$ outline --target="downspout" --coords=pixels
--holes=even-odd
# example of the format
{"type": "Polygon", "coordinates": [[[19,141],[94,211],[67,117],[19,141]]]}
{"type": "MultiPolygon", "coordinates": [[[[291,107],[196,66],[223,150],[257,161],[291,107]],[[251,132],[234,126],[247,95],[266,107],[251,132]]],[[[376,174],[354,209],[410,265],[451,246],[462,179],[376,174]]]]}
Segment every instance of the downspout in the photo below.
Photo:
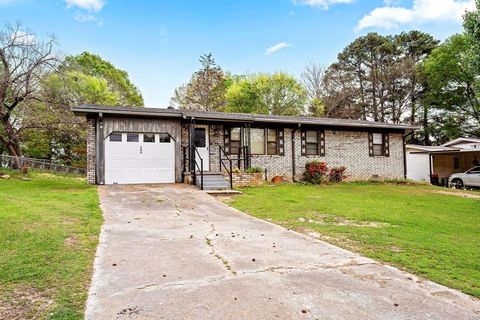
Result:
{"type": "Polygon", "coordinates": [[[97,174],[97,183],[101,185],[105,185],[105,154],[104,150],[105,146],[104,135],[104,124],[103,113],[99,113],[97,120],[97,139],[98,143],[97,145],[98,149],[97,152],[98,158],[96,174],[97,174]]]}
{"type": "Polygon", "coordinates": [[[404,179],[407,179],[407,167],[406,150],[406,141],[407,137],[411,136],[414,132],[413,129],[412,131],[402,136],[403,142],[403,156],[404,174],[404,179]]]}
{"type": "Polygon", "coordinates": [[[301,124],[298,124],[298,127],[293,130],[292,133],[291,139],[292,143],[292,180],[293,182],[297,182],[295,178],[296,174],[296,162],[295,143],[295,133],[301,128],[301,124]]]}

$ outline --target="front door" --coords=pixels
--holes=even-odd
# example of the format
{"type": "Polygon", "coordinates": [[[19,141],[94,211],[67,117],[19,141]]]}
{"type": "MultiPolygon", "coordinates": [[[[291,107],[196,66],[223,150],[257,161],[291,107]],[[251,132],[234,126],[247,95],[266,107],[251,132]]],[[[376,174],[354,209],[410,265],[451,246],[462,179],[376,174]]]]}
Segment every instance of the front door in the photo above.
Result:
{"type": "MultiPolygon", "coordinates": [[[[203,171],[210,171],[209,156],[209,134],[208,125],[196,125],[194,135],[194,145],[197,149],[200,156],[203,160],[203,171]]],[[[198,159],[198,163],[200,166],[200,162],[198,159]]]]}

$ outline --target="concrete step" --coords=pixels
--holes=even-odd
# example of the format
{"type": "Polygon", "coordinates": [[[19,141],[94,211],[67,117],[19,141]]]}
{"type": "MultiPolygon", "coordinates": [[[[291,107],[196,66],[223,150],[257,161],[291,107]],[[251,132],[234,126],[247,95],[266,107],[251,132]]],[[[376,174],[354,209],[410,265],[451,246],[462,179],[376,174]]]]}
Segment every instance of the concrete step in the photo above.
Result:
{"type": "MultiPolygon", "coordinates": [[[[222,173],[216,173],[210,172],[208,173],[204,173],[203,180],[204,191],[205,190],[225,190],[229,189],[229,182],[226,181],[222,173]]],[[[197,179],[196,184],[199,188],[201,185],[201,178],[200,174],[197,174],[197,179]]]]}

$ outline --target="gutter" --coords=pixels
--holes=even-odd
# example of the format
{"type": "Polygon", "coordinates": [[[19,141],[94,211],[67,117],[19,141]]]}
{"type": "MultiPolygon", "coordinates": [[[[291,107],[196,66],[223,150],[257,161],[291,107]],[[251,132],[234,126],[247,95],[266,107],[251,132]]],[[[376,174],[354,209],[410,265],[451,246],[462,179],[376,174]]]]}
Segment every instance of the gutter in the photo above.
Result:
{"type": "Polygon", "coordinates": [[[406,141],[407,137],[411,136],[414,132],[413,130],[408,133],[402,136],[403,144],[403,156],[404,174],[404,179],[407,179],[407,167],[406,150],[406,141]]]}
{"type": "Polygon", "coordinates": [[[295,177],[296,175],[296,158],[295,153],[296,155],[295,148],[295,133],[299,130],[301,129],[301,124],[299,123],[297,128],[296,128],[292,131],[292,135],[291,139],[292,143],[292,180],[293,182],[297,182],[295,177]]]}

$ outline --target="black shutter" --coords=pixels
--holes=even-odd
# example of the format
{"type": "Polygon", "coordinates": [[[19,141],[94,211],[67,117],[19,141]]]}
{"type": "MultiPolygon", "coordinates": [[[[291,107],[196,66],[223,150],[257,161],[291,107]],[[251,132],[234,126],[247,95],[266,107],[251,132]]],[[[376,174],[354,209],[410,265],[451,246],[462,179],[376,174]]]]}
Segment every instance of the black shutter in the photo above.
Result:
{"type": "Polygon", "coordinates": [[[224,145],[225,153],[230,154],[230,128],[224,126],[224,145]]]}
{"type": "Polygon", "coordinates": [[[304,156],[306,155],[306,131],[302,130],[301,133],[301,155],[304,156]]]}
{"type": "Polygon", "coordinates": [[[317,131],[318,151],[318,155],[321,156],[325,156],[325,132],[324,130],[321,130],[317,131]]]}
{"type": "Polygon", "coordinates": [[[368,134],[368,144],[369,152],[369,156],[372,157],[374,156],[373,139],[373,134],[374,133],[370,132],[368,134]]]}
{"type": "Polygon", "coordinates": [[[389,157],[389,133],[384,133],[383,136],[383,152],[385,157],[389,157]]]}
{"type": "Polygon", "coordinates": [[[285,149],[284,142],[284,129],[278,129],[277,140],[278,155],[283,156],[285,155],[285,152],[284,147],[285,149]]]}

